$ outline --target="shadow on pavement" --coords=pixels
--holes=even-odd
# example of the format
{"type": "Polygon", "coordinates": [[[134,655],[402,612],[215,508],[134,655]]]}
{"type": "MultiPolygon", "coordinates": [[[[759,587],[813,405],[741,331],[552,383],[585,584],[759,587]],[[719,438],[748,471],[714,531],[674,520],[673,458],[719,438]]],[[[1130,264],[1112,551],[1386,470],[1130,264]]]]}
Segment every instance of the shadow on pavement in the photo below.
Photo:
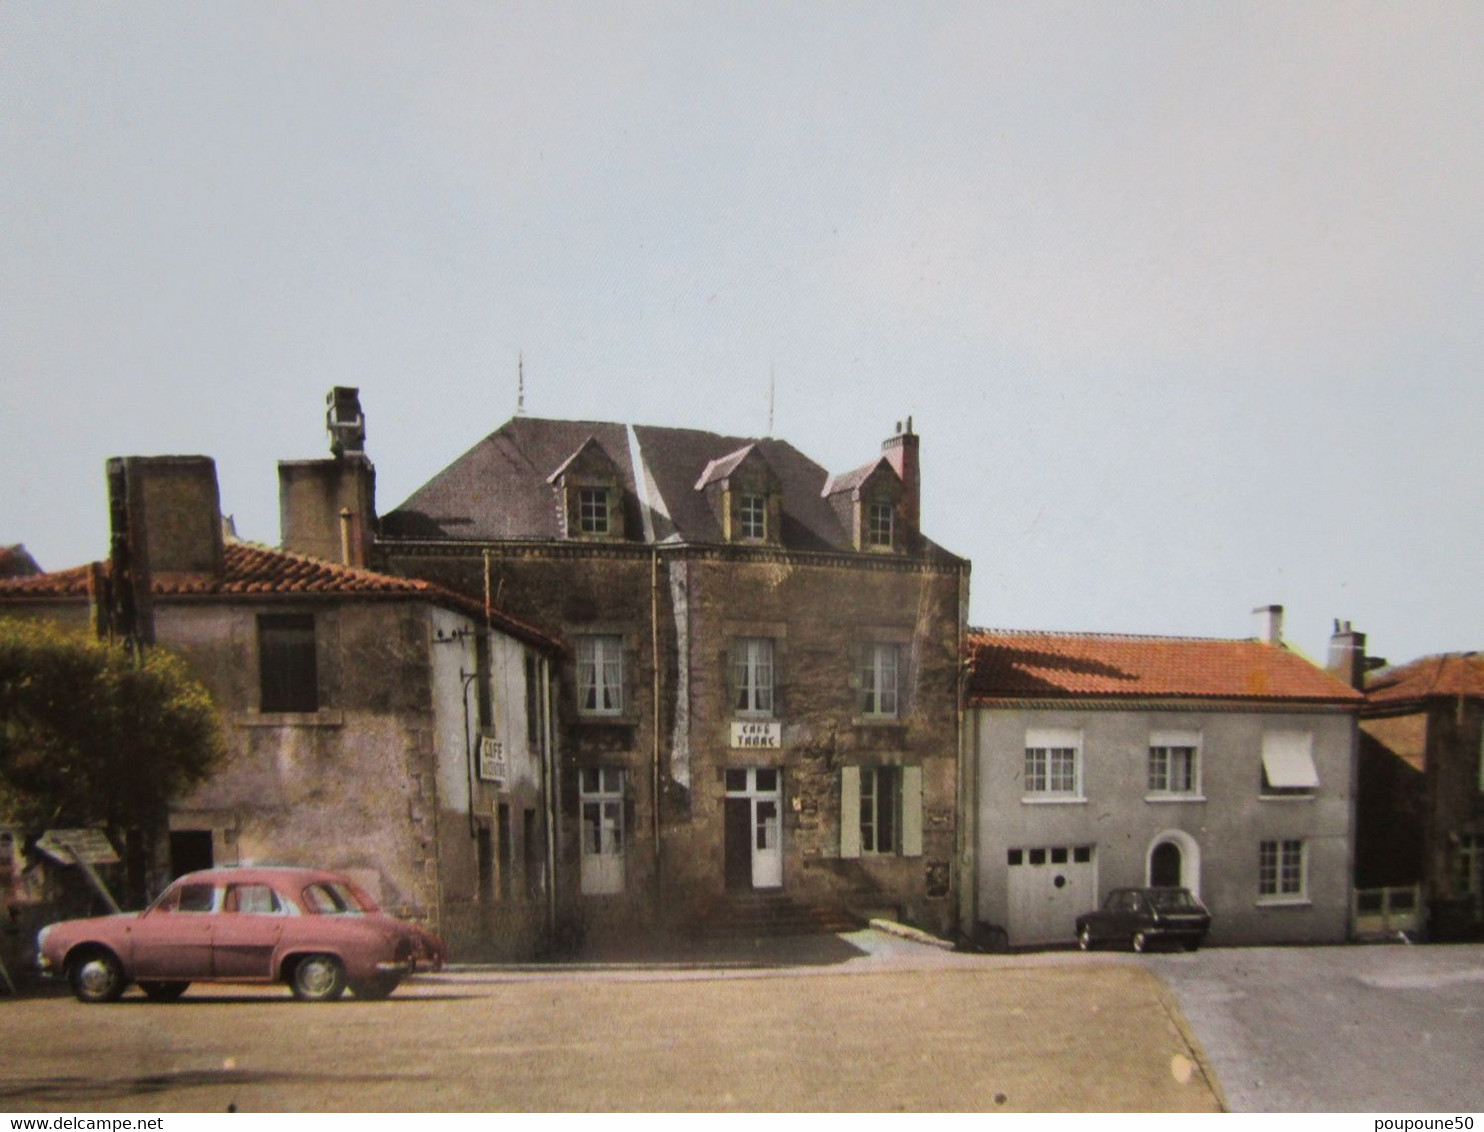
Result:
{"type": "Polygon", "coordinates": [[[834,966],[865,956],[867,952],[836,934],[817,934],[707,940],[678,936],[655,935],[643,939],[608,942],[588,942],[578,952],[541,965],[556,969],[566,966],[621,965],[751,967],[769,968],[834,966]]]}

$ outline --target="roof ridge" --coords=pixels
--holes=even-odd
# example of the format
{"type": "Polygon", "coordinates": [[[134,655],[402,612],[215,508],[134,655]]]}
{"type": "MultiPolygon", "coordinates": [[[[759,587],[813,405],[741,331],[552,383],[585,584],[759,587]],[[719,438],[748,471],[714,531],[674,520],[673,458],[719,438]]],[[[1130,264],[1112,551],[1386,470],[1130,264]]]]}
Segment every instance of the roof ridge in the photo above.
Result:
{"type": "Polygon", "coordinates": [[[1253,637],[1226,637],[1129,633],[1088,630],[1050,630],[968,626],[967,636],[1033,636],[1089,639],[1224,643],[1222,644],[1264,643],[1253,637]]]}

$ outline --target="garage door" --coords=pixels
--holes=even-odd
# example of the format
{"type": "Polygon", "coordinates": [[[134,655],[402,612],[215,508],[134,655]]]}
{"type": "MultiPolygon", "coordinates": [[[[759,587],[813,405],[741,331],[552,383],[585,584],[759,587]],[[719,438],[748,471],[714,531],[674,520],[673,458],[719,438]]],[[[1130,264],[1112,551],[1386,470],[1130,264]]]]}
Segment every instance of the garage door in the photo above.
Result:
{"type": "Polygon", "coordinates": [[[1060,845],[1012,848],[1007,855],[1009,922],[1007,932],[1012,946],[1070,941],[1074,938],[1076,916],[1097,906],[1097,881],[1094,845],[1060,845]]]}

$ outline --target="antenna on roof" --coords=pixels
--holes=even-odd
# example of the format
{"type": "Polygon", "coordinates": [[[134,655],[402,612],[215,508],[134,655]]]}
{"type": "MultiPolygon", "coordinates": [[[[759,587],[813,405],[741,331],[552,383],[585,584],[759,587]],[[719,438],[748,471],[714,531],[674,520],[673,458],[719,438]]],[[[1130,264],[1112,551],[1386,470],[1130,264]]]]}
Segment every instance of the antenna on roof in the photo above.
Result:
{"type": "Polygon", "coordinates": [[[769,397],[768,418],[766,436],[772,437],[774,428],[774,418],[776,383],[775,365],[770,362],[770,378],[769,397]]]}
{"type": "Polygon", "coordinates": [[[523,351],[518,354],[518,395],[516,411],[516,417],[524,416],[525,412],[524,378],[523,375],[523,351]]]}

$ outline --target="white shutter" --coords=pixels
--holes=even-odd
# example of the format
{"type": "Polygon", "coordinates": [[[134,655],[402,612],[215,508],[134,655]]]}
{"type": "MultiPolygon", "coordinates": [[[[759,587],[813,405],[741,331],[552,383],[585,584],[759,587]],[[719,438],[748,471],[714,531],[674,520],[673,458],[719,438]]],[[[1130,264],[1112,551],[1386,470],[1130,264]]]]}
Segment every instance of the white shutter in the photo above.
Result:
{"type": "Polygon", "coordinates": [[[903,766],[901,770],[901,856],[916,857],[922,855],[923,810],[922,805],[922,768],[918,766],[903,766]]]}
{"type": "Polygon", "coordinates": [[[840,858],[858,858],[861,854],[860,819],[860,768],[856,766],[841,767],[840,858]]]}

